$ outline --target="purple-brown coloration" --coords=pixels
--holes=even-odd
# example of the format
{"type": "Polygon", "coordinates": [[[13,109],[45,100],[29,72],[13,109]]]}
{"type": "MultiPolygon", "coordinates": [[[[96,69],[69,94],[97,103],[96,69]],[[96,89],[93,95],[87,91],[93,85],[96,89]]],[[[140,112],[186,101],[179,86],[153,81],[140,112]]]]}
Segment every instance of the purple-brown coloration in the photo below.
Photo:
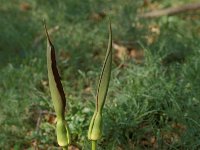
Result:
{"type": "Polygon", "coordinates": [[[63,105],[63,110],[65,110],[66,105],[66,101],[64,92],[62,84],[60,80],[60,77],[58,72],[56,63],[55,50],[53,45],[48,34],[47,29],[45,24],[45,26],[46,34],[51,47],[51,64],[52,62],[51,66],[53,74],[56,84],[56,85],[61,97],[63,105]]]}

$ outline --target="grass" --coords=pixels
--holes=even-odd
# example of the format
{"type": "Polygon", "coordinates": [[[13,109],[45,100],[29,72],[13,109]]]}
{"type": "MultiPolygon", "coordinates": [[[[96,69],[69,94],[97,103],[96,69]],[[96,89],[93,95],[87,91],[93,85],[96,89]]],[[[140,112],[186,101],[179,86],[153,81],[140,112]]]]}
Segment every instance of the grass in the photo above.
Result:
{"type": "MultiPolygon", "coordinates": [[[[96,87],[102,63],[106,49],[108,34],[106,17],[101,19],[101,17],[96,20],[92,15],[103,11],[112,18],[113,36],[114,41],[137,41],[137,48],[144,50],[145,55],[143,64],[137,64],[135,59],[129,56],[122,60],[114,56],[112,75],[104,115],[104,134],[102,139],[98,144],[101,149],[193,149],[200,148],[199,138],[200,124],[199,112],[200,108],[200,75],[200,55],[199,12],[148,20],[139,20],[135,18],[137,12],[149,7],[142,7],[142,1],[135,1],[134,3],[130,0],[124,2],[111,0],[99,2],[95,1],[46,1],[27,1],[30,8],[24,8],[25,2],[21,0],[12,2],[1,0],[0,12],[0,57],[1,63],[0,68],[0,117],[0,149],[33,149],[36,144],[40,150],[49,148],[56,149],[57,145],[55,134],[55,116],[47,113],[43,115],[38,131],[35,130],[40,110],[54,112],[47,83],[46,53],[46,42],[44,38],[34,47],[32,46],[35,38],[44,33],[42,19],[46,20],[48,28],[59,26],[59,30],[53,33],[51,37],[57,51],[58,60],[62,81],[67,98],[69,111],[67,117],[72,133],[72,139],[82,145],[84,149],[89,149],[90,145],[87,139],[87,131],[94,107],[96,87]],[[151,31],[153,27],[159,30],[159,34],[151,31]]],[[[173,3],[180,4],[179,0],[173,1],[166,1],[154,2],[159,7],[171,6],[173,3]]]]}

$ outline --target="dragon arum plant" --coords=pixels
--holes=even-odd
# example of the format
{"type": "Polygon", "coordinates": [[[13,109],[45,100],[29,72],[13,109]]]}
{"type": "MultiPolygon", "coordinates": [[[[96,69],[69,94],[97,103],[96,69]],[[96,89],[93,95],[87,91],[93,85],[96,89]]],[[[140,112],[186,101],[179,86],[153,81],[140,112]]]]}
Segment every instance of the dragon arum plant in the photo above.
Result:
{"type": "Polygon", "coordinates": [[[108,89],[110,79],[112,60],[112,34],[111,25],[110,23],[109,30],[109,39],[108,46],[105,59],[104,62],[101,74],[97,91],[96,102],[96,106],[95,111],[93,115],[92,119],[90,123],[88,134],[88,139],[92,140],[92,149],[96,150],[96,141],[100,139],[102,134],[102,111],[105,101],[108,89]]]}
{"type": "MultiPolygon", "coordinates": [[[[50,39],[47,29],[46,25],[45,24],[45,28],[47,39],[47,65],[49,84],[50,91],[54,107],[56,114],[57,120],[56,127],[57,141],[60,147],[61,146],[64,150],[71,144],[70,131],[70,130],[66,121],[65,120],[65,116],[66,100],[64,92],[56,64],[56,60],[55,51],[54,47],[50,39]]],[[[111,73],[112,57],[112,37],[111,22],[109,25],[109,37],[108,46],[100,78],[97,91],[96,100],[96,107],[92,118],[90,124],[88,132],[88,139],[92,141],[92,150],[96,150],[97,148],[97,140],[101,139],[102,131],[102,111],[105,101],[108,89],[110,78],[111,73]]]]}
{"type": "Polygon", "coordinates": [[[46,24],[45,27],[47,38],[47,68],[48,72],[49,86],[52,99],[54,107],[56,113],[57,121],[56,127],[57,141],[59,145],[63,147],[64,150],[70,143],[70,135],[68,126],[65,120],[65,115],[66,100],[59,74],[57,68],[56,64],[55,51],[54,47],[51,41],[47,31],[46,24]]]}

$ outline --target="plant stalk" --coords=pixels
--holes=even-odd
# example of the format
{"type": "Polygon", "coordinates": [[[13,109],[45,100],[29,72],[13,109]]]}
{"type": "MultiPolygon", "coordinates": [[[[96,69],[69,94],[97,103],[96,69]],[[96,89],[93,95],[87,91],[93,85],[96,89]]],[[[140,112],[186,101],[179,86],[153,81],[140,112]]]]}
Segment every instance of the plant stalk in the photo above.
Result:
{"type": "Polygon", "coordinates": [[[64,150],[68,150],[68,147],[66,146],[61,148],[64,150]]]}
{"type": "Polygon", "coordinates": [[[97,150],[97,141],[96,140],[92,140],[92,150],[97,150]]]}

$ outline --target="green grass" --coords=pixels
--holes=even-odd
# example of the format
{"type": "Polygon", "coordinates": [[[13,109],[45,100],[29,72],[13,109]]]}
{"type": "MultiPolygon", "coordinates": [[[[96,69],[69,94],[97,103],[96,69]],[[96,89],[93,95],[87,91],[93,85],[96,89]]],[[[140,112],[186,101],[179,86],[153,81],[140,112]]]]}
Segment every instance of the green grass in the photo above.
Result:
{"type": "MultiPolygon", "coordinates": [[[[56,0],[46,1],[28,1],[31,7],[28,11],[20,11],[20,4],[25,1],[9,1],[1,0],[0,13],[0,116],[0,149],[33,149],[36,140],[39,149],[56,148],[55,125],[48,119],[55,116],[45,114],[42,118],[38,132],[36,132],[36,125],[40,110],[46,110],[53,113],[53,106],[50,97],[49,89],[47,84],[46,53],[46,40],[42,39],[36,47],[32,46],[34,39],[45,32],[41,21],[45,19],[48,28],[59,26],[59,30],[50,35],[57,51],[58,66],[61,76],[68,103],[69,110],[66,118],[72,131],[72,139],[85,149],[89,149],[90,144],[87,138],[87,131],[94,108],[96,87],[106,49],[108,37],[107,21],[106,17],[99,21],[90,18],[93,13],[103,11],[112,18],[113,36],[114,41],[136,41],[139,48],[144,50],[145,54],[144,63],[138,65],[133,58],[122,61],[114,57],[111,81],[104,111],[104,131],[102,140],[98,143],[100,148],[108,150],[123,149],[171,149],[198,149],[200,145],[199,139],[200,127],[200,55],[199,12],[190,13],[150,20],[140,20],[136,19],[136,13],[142,6],[142,1],[126,1],[114,0],[98,2],[94,0],[82,1],[60,1],[56,0]],[[151,25],[159,26],[160,34],[151,33],[149,29],[151,25]],[[151,44],[147,44],[147,38],[155,36],[155,41],[151,44]],[[179,56],[174,59],[168,59],[171,53],[179,56]],[[122,62],[125,67],[118,67],[122,62]],[[163,59],[168,63],[161,63],[163,59]]],[[[174,1],[157,1],[160,7],[170,6],[174,3],[181,4],[178,0],[174,1]]],[[[186,0],[181,3],[190,2],[186,0]]]]}

